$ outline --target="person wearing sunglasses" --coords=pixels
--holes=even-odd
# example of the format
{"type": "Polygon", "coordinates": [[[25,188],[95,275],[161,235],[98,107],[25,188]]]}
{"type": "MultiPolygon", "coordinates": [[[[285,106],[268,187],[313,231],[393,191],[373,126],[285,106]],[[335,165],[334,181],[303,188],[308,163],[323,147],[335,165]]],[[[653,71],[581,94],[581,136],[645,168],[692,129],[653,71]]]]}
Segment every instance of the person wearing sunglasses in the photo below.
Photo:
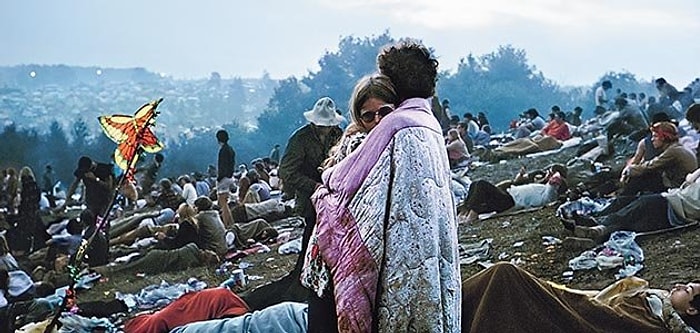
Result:
{"type": "MultiPolygon", "coordinates": [[[[390,79],[398,96],[395,109],[382,118],[379,111],[384,104],[380,102],[370,105],[363,102],[359,108],[361,113],[374,112],[376,124],[355,151],[322,173],[323,184],[311,198],[317,213],[317,235],[318,253],[332,273],[329,283],[332,287],[337,318],[336,329],[341,332],[460,332],[461,286],[455,203],[450,187],[451,175],[441,127],[431,109],[431,99],[435,94],[438,63],[428,48],[416,41],[404,40],[381,50],[377,60],[379,72],[390,79]]],[[[309,322],[313,320],[310,305],[309,322]]]]}
{"type": "MultiPolygon", "coordinates": [[[[364,77],[358,81],[354,89],[349,103],[351,122],[345,130],[339,143],[330,150],[329,157],[320,168],[323,171],[337,164],[358,148],[373,128],[386,116],[394,110],[394,105],[398,99],[393,85],[387,76],[375,73],[364,77]]],[[[313,291],[308,302],[308,332],[337,332],[338,330],[335,300],[328,266],[323,261],[319,255],[317,228],[314,228],[306,253],[301,276],[302,285],[313,291]]]]}
{"type": "Polygon", "coordinates": [[[389,78],[380,74],[376,73],[361,78],[357,83],[354,89],[349,103],[350,113],[350,123],[345,130],[342,137],[336,145],[330,149],[329,158],[324,162],[320,168],[320,172],[334,165],[343,159],[360,145],[367,135],[379,122],[383,118],[394,110],[394,105],[397,100],[395,89],[389,78]]]}

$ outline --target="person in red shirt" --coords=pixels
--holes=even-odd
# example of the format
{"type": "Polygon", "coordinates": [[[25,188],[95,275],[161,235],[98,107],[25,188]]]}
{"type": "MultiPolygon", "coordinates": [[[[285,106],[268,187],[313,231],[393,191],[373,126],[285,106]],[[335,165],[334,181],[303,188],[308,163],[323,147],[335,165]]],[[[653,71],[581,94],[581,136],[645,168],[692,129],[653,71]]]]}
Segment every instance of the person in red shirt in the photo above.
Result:
{"type": "Polygon", "coordinates": [[[560,141],[564,141],[571,138],[569,127],[565,120],[565,114],[561,110],[555,110],[555,107],[558,109],[558,106],[553,106],[552,120],[541,130],[540,134],[544,136],[550,136],[555,138],[560,141]]]}
{"type": "Polygon", "coordinates": [[[215,319],[240,316],[250,311],[249,307],[244,300],[227,288],[212,288],[185,294],[164,308],[152,314],[146,314],[137,316],[127,321],[124,327],[124,332],[155,333],[168,332],[174,328],[183,325],[194,322],[215,319]]]}

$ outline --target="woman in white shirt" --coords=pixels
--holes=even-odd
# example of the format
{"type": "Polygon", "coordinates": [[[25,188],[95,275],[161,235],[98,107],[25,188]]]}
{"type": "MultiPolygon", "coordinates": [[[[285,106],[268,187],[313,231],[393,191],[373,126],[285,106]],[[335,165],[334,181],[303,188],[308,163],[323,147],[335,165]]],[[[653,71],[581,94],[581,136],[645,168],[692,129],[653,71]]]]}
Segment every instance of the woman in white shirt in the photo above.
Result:
{"type": "Polygon", "coordinates": [[[188,205],[194,208],[194,202],[198,196],[196,189],[189,176],[187,175],[183,175],[177,178],[177,182],[182,188],[182,196],[188,205]]]}

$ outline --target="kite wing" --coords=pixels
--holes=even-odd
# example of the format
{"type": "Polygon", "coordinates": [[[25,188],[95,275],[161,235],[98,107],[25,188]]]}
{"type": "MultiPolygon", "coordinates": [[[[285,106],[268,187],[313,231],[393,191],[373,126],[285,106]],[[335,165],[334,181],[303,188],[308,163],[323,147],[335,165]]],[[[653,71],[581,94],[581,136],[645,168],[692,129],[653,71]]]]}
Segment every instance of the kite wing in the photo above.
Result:
{"type": "Polygon", "coordinates": [[[121,115],[104,116],[98,117],[99,122],[106,135],[118,145],[114,155],[115,164],[127,172],[137,161],[139,152],[144,151],[150,153],[154,153],[160,151],[164,146],[162,142],[158,140],[150,127],[155,125],[155,119],[159,113],[155,110],[162,99],[162,98],[145,104],[139,108],[133,116],[121,115]]]}

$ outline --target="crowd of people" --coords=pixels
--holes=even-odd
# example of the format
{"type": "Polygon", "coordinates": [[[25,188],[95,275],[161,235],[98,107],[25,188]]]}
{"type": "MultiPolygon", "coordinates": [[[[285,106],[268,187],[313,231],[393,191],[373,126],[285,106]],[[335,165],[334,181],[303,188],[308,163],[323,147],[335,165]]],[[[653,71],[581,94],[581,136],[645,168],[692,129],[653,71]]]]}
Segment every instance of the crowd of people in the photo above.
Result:
{"type": "Polygon", "coordinates": [[[461,224],[479,223],[481,214],[546,206],[567,193],[579,170],[558,163],[538,172],[521,169],[514,179],[495,184],[483,180],[463,181],[477,159],[477,148],[491,150],[501,158],[561,147],[572,135],[593,140],[596,145],[581,144],[581,155],[596,161],[610,153],[607,144],[600,146],[596,138],[633,141],[638,150],[618,175],[618,187],[607,193],[616,199],[594,216],[574,215],[561,221],[571,235],[569,243],[596,244],[616,230],[648,231],[682,225],[700,218],[700,172],[696,153],[679,143],[684,134],[678,124],[679,107],[695,131],[700,127],[700,106],[687,99],[693,88],[679,92],[663,79],[656,80],[659,100],[623,93],[608,97],[612,84],[605,80],[595,93],[596,117],[583,122],[581,107],[567,113],[554,104],[547,122],[535,108],[523,112],[523,120],[513,123],[510,143],[493,143],[486,113],[453,116],[447,99],[440,106],[450,123],[442,127],[435,113],[438,62],[427,47],[416,41],[407,40],[385,47],[377,56],[377,71],[358,80],[349,100],[350,120],[343,118],[332,98],[322,97],[303,115],[308,122],[292,134],[282,154],[277,144],[267,156],[238,166],[228,133],[222,129],[214,135],[219,148],[217,166],[210,165],[205,174],[197,172],[170,178],[159,175],[165,156],[155,153],[153,160],[137,167],[133,178],[115,173],[112,165],[84,156],[78,160],[73,181],[64,196],[56,196],[51,168],[47,166],[40,185],[30,168],[7,169],[3,175],[3,209],[0,217],[7,231],[0,239],[0,329],[15,327],[17,314],[30,313],[33,320],[51,313],[41,306],[56,288],[70,284],[69,259],[85,259],[72,265],[107,276],[136,271],[152,274],[222,263],[235,251],[278,238],[272,222],[296,213],[304,219],[300,253],[293,268],[285,277],[240,296],[222,286],[189,293],[158,312],[131,318],[123,328],[128,332],[190,332],[228,330],[247,332],[400,332],[583,331],[666,331],[681,327],[697,326],[700,284],[679,285],[667,291],[649,289],[646,280],[626,278],[601,291],[572,290],[548,283],[510,264],[499,263],[471,277],[460,276],[459,213],[466,215],[461,224]],[[24,258],[47,247],[40,264],[26,272],[14,257],[24,258]],[[126,264],[113,265],[114,252],[134,254],[126,264]],[[86,208],[71,217],[66,209],[80,203],[86,208]],[[455,183],[468,189],[463,201],[455,193],[455,183]],[[600,154],[590,155],[593,148],[603,148],[600,154]]]}

